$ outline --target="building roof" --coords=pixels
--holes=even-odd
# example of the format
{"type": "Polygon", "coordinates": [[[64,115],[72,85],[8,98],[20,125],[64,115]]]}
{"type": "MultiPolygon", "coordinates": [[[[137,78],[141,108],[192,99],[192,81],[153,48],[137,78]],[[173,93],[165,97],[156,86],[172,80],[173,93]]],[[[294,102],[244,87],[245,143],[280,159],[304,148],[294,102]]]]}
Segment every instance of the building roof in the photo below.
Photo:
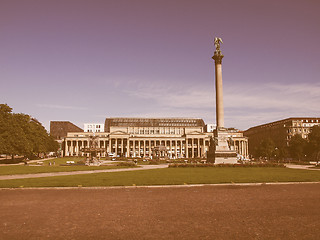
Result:
{"type": "Polygon", "coordinates": [[[284,123],[293,121],[298,120],[306,121],[306,120],[310,121],[311,120],[318,120],[319,124],[320,122],[320,118],[318,117],[291,117],[289,118],[288,118],[272,122],[252,127],[246,130],[247,131],[248,131],[259,128],[269,127],[281,124],[285,124],[284,123]]]}
{"type": "Polygon", "coordinates": [[[68,132],[83,132],[83,129],[80,128],[74,124],[69,121],[50,121],[50,135],[54,137],[56,139],[61,139],[65,137],[66,137],[68,132]]]}
{"type": "Polygon", "coordinates": [[[108,132],[110,131],[110,127],[204,127],[205,125],[203,119],[197,118],[106,118],[105,123],[105,131],[108,132]]]}

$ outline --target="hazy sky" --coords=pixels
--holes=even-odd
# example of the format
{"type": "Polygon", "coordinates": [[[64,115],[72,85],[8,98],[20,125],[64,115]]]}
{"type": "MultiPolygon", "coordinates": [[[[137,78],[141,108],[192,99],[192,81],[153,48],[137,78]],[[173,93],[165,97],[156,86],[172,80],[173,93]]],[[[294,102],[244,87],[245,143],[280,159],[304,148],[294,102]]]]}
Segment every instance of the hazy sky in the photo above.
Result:
{"type": "Polygon", "coordinates": [[[21,0],[0,0],[0,103],[6,103],[17,112],[27,113],[38,119],[48,129],[50,120],[68,120],[82,127],[85,122],[104,122],[106,117],[202,117],[206,123],[215,123],[214,63],[211,58],[214,51],[213,37],[218,36],[223,39],[222,51],[225,56],[222,63],[226,127],[235,127],[243,130],[256,125],[289,117],[320,116],[320,1],[316,0],[191,0],[21,0]]]}

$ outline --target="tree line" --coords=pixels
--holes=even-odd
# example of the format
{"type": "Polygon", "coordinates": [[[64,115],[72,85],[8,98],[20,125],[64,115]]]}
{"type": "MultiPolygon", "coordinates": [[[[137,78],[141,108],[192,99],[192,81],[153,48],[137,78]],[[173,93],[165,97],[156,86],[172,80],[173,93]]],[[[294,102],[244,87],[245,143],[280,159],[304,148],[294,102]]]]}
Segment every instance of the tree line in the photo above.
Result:
{"type": "Polygon", "coordinates": [[[259,147],[255,149],[255,156],[269,159],[282,160],[289,158],[299,161],[309,160],[320,161],[320,126],[316,125],[312,127],[307,139],[304,138],[299,134],[292,136],[287,146],[277,146],[271,138],[263,139],[260,143],[259,147]]]}
{"type": "Polygon", "coordinates": [[[29,115],[21,113],[13,113],[12,108],[5,104],[0,104],[0,154],[11,155],[13,160],[15,155],[22,155],[26,158],[32,159],[36,156],[39,156],[40,153],[55,152],[59,149],[59,145],[52,136],[50,136],[46,130],[39,121],[29,115]]]}

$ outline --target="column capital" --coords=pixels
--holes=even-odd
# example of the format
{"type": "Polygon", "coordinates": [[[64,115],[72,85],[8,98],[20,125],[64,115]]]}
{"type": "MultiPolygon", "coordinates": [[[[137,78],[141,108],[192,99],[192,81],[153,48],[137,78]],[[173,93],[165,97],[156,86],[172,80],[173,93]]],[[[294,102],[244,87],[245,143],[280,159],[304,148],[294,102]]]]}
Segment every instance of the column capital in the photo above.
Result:
{"type": "Polygon", "coordinates": [[[222,59],[224,56],[219,49],[219,51],[216,50],[214,53],[214,56],[211,58],[214,59],[215,63],[216,64],[220,64],[222,63],[222,59]]]}

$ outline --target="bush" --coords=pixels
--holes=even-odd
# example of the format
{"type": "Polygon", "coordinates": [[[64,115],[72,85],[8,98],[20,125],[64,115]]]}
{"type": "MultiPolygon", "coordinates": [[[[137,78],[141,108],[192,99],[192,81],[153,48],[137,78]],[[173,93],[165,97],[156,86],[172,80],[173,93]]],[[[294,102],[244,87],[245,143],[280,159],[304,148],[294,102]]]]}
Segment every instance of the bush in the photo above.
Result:
{"type": "Polygon", "coordinates": [[[130,167],[134,167],[137,165],[133,162],[120,162],[115,165],[117,166],[125,166],[130,167]]]}
{"type": "Polygon", "coordinates": [[[77,161],[77,165],[85,165],[85,160],[79,160],[81,161],[77,161]]]}
{"type": "Polygon", "coordinates": [[[154,160],[150,160],[148,164],[151,165],[159,165],[160,163],[159,162],[154,160]]]}
{"type": "Polygon", "coordinates": [[[254,163],[236,164],[223,164],[205,163],[195,163],[197,164],[191,163],[176,163],[174,164],[169,164],[169,167],[209,167],[285,167],[285,165],[284,164],[272,163],[254,163]]]}

